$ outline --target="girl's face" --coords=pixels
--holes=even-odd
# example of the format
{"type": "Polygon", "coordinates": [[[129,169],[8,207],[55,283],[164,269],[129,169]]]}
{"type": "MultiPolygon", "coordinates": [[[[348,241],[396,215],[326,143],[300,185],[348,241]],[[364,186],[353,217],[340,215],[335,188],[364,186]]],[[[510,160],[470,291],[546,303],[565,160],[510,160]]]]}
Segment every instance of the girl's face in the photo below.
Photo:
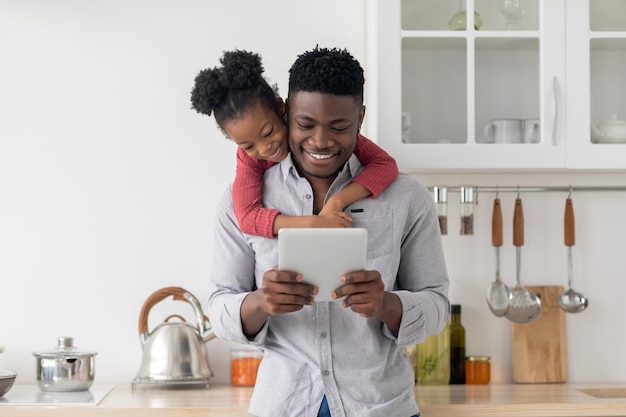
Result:
{"type": "MultiPolygon", "coordinates": [[[[223,128],[229,137],[252,158],[266,160],[274,162],[279,162],[286,158],[289,151],[287,125],[283,118],[272,109],[257,103],[248,110],[240,117],[224,124],[223,128]]],[[[281,110],[284,110],[284,105],[281,101],[281,110]]]]}

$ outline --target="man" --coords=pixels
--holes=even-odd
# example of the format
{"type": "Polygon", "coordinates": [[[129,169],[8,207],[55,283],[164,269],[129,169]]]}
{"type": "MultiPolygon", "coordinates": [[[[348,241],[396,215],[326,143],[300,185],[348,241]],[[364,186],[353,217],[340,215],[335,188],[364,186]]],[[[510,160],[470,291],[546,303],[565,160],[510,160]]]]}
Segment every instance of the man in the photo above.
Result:
{"type": "MultiPolygon", "coordinates": [[[[420,415],[413,393],[414,377],[412,368],[404,353],[404,346],[419,343],[428,335],[438,333],[449,318],[448,282],[435,206],[428,190],[408,175],[401,175],[375,199],[363,199],[347,207],[354,226],[368,229],[367,270],[347,274],[333,296],[343,301],[314,303],[316,288],[301,282],[301,275],[277,270],[277,240],[242,234],[236,225],[230,189],[221,200],[216,223],[214,265],[211,275],[212,287],[209,302],[209,318],[216,333],[220,338],[258,346],[264,353],[249,411],[258,416],[408,417],[420,415]]],[[[363,102],[364,70],[346,50],[316,48],[299,56],[290,70],[288,100],[290,157],[266,171],[264,179],[263,204],[289,215],[318,213],[329,197],[348,184],[363,167],[353,152],[357,135],[365,114],[363,102]]]]}

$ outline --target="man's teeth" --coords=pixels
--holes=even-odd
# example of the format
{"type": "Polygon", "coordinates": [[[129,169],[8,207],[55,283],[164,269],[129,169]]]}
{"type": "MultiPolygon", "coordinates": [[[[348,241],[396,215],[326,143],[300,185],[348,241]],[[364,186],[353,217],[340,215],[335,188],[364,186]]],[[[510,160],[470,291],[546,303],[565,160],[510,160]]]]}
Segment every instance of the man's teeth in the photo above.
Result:
{"type": "Polygon", "coordinates": [[[310,156],[316,159],[321,160],[329,159],[329,158],[333,157],[333,155],[323,154],[317,154],[309,153],[310,156]]]}

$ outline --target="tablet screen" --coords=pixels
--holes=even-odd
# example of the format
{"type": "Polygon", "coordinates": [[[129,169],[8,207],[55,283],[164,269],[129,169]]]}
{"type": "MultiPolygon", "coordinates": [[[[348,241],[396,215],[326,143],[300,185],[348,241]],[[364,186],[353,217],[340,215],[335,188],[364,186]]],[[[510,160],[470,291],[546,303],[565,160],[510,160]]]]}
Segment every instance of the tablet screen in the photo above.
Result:
{"type": "Polygon", "coordinates": [[[280,270],[287,270],[302,273],[303,282],[313,284],[319,287],[319,294],[315,297],[315,301],[336,301],[331,298],[332,291],[341,285],[340,276],[346,272],[365,270],[367,246],[367,230],[362,228],[288,228],[279,230],[278,237],[278,261],[280,270]]]}

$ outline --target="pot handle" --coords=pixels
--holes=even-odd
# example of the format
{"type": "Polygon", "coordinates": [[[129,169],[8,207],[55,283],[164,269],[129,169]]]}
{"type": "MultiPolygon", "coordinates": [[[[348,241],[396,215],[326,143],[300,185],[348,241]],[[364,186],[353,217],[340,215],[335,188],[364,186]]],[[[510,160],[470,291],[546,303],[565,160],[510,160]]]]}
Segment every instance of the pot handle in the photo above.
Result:
{"type": "MultiPolygon", "coordinates": [[[[197,326],[201,337],[204,337],[207,332],[207,327],[204,322],[208,323],[208,318],[203,314],[201,305],[200,304],[196,297],[181,287],[166,287],[156,291],[149,296],[144,303],[140,312],[138,329],[142,343],[144,343],[149,335],[148,328],[148,316],[151,308],[159,302],[172,295],[174,300],[182,301],[186,301],[191,304],[196,316],[197,326]]],[[[210,330],[210,323],[208,327],[210,330]]]]}

